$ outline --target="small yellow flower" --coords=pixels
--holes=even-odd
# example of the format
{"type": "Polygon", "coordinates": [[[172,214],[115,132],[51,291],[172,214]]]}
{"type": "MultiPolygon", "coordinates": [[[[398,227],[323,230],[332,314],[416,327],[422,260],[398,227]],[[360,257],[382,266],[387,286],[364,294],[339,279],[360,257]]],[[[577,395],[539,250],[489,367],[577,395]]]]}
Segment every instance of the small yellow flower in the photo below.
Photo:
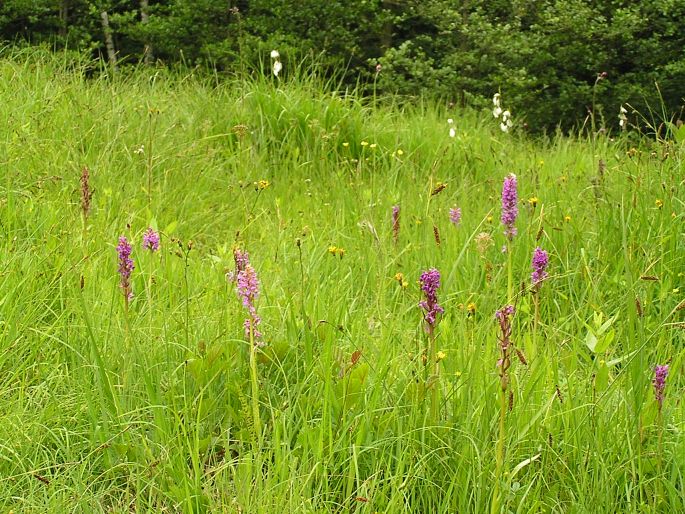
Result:
{"type": "Polygon", "coordinates": [[[371,145],[370,143],[369,148],[374,149],[377,147],[377,144],[375,143],[372,144],[371,145]]]}
{"type": "Polygon", "coordinates": [[[408,286],[408,282],[406,281],[404,276],[403,273],[399,272],[395,274],[394,278],[403,289],[407,287],[408,286]]]}
{"type": "Polygon", "coordinates": [[[436,362],[438,362],[445,359],[446,357],[446,353],[443,351],[438,351],[436,355],[436,362]]]}
{"type": "Polygon", "coordinates": [[[366,141],[361,141],[361,146],[367,146],[370,144],[366,141]]]}
{"type": "Polygon", "coordinates": [[[600,360],[599,363],[600,366],[604,366],[605,364],[605,360],[600,360]]]}
{"type": "Polygon", "coordinates": [[[679,293],[680,289],[678,288],[674,288],[672,291],[673,294],[675,294],[679,293]]]}
{"type": "Polygon", "coordinates": [[[663,201],[660,199],[656,199],[655,204],[657,208],[661,209],[663,206],[663,201]]]}
{"type": "Polygon", "coordinates": [[[528,203],[534,207],[536,207],[539,201],[537,197],[533,196],[528,199],[528,203]]]}
{"type": "Polygon", "coordinates": [[[634,146],[627,151],[627,155],[630,157],[634,157],[638,152],[638,151],[634,146]]]}
{"type": "Polygon", "coordinates": [[[540,159],[538,163],[540,167],[541,166],[544,166],[544,160],[542,159],[540,159]]]}
{"type": "Polygon", "coordinates": [[[257,189],[260,191],[267,189],[270,185],[270,182],[267,180],[259,180],[257,184],[257,189]]]}
{"type": "Polygon", "coordinates": [[[564,220],[565,222],[569,222],[571,221],[571,217],[570,215],[566,215],[565,217],[564,215],[564,220]]]}
{"type": "Polygon", "coordinates": [[[343,248],[334,246],[335,245],[330,245],[332,246],[329,246],[327,252],[334,256],[338,256],[342,258],[344,255],[345,251],[343,248]]]}
{"type": "Polygon", "coordinates": [[[457,371],[456,370],[455,375],[457,378],[461,377],[462,373],[461,371],[457,371]]]}
{"type": "Polygon", "coordinates": [[[493,217],[494,216],[490,215],[486,217],[488,218],[486,219],[488,223],[492,223],[493,221],[493,217]]]}
{"type": "Polygon", "coordinates": [[[468,316],[474,316],[476,312],[476,304],[472,302],[470,302],[467,306],[467,310],[468,316]]]}
{"type": "Polygon", "coordinates": [[[397,152],[396,152],[398,156],[402,156],[404,153],[405,152],[401,149],[398,149],[397,152]]]}
{"type": "Polygon", "coordinates": [[[346,148],[349,147],[349,142],[344,142],[343,141],[342,146],[346,148]]]}

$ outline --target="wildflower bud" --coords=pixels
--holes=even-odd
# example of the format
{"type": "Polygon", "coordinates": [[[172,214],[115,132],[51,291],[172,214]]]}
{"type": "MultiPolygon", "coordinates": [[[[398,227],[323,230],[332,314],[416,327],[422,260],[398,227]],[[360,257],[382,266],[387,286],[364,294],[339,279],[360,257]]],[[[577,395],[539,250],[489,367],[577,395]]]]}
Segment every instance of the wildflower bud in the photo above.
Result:
{"type": "Polygon", "coordinates": [[[511,173],[505,178],[503,186],[501,204],[501,221],[505,228],[504,234],[511,242],[517,233],[515,225],[516,219],[518,215],[518,208],[517,203],[518,199],[517,190],[517,179],[515,174],[511,173]]]}

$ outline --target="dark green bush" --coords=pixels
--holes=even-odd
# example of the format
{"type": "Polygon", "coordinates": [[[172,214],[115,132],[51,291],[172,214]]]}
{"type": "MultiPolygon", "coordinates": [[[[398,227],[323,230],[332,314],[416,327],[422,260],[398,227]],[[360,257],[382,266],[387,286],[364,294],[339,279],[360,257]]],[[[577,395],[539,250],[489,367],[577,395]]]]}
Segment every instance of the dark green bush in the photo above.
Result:
{"type": "MultiPolygon", "coordinates": [[[[0,38],[10,42],[27,41],[90,51],[96,56],[105,55],[100,12],[108,11],[117,50],[127,63],[142,61],[144,45],[151,44],[158,63],[196,65],[229,72],[270,72],[269,50],[279,48],[287,76],[302,62],[316,62],[317,69],[350,85],[362,84],[366,92],[431,96],[455,103],[489,108],[493,92],[500,91],[519,126],[538,132],[556,128],[601,127],[618,129],[618,111],[622,103],[636,108],[653,125],[680,115],[683,104],[682,86],[685,82],[685,35],[680,25],[685,16],[685,2],[671,0],[613,1],[583,0],[467,0],[457,3],[450,0],[227,0],[149,0],[149,23],[142,23],[139,0],[6,0],[0,4],[0,38]],[[375,66],[382,63],[382,71],[377,76],[375,66]]],[[[629,122],[643,121],[629,108],[629,122]]]]}

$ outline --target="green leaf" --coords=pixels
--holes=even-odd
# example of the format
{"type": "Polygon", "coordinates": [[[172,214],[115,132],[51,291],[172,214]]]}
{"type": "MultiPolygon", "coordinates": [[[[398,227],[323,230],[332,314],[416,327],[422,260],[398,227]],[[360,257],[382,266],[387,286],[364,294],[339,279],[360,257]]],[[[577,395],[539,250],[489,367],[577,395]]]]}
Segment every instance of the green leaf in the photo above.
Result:
{"type": "Polygon", "coordinates": [[[595,353],[604,353],[613,341],[615,337],[615,330],[611,329],[608,333],[599,340],[595,347],[595,353]]]}
{"type": "Polygon", "coordinates": [[[588,348],[594,353],[596,352],[596,347],[598,340],[595,334],[590,330],[589,329],[586,335],[585,342],[585,343],[588,348]]]}
{"type": "Polygon", "coordinates": [[[595,387],[598,392],[603,391],[608,387],[609,379],[609,370],[605,362],[601,361],[597,372],[595,376],[595,387]]]}
{"type": "Polygon", "coordinates": [[[172,233],[176,228],[178,224],[179,223],[175,220],[168,225],[167,225],[163,231],[163,233],[167,234],[167,235],[172,233]]]}

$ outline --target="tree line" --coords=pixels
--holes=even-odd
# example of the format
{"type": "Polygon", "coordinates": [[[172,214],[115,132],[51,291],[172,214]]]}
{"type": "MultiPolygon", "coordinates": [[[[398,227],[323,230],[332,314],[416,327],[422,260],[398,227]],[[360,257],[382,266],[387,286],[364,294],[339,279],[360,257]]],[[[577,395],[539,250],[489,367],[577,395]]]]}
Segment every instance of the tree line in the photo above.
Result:
{"type": "Polygon", "coordinates": [[[629,121],[626,126],[651,119],[678,118],[682,112],[685,77],[685,34],[678,25],[685,17],[685,2],[668,0],[417,0],[6,0],[0,4],[0,39],[11,44],[50,44],[53,48],[87,52],[110,63],[112,68],[133,64],[198,66],[229,73],[269,72],[271,49],[280,51],[284,78],[304,62],[316,62],[317,70],[343,84],[362,84],[369,92],[432,96],[461,105],[485,107],[495,92],[500,92],[514,119],[532,131],[577,127],[582,124],[619,129],[620,106],[627,106],[629,121]]]}

